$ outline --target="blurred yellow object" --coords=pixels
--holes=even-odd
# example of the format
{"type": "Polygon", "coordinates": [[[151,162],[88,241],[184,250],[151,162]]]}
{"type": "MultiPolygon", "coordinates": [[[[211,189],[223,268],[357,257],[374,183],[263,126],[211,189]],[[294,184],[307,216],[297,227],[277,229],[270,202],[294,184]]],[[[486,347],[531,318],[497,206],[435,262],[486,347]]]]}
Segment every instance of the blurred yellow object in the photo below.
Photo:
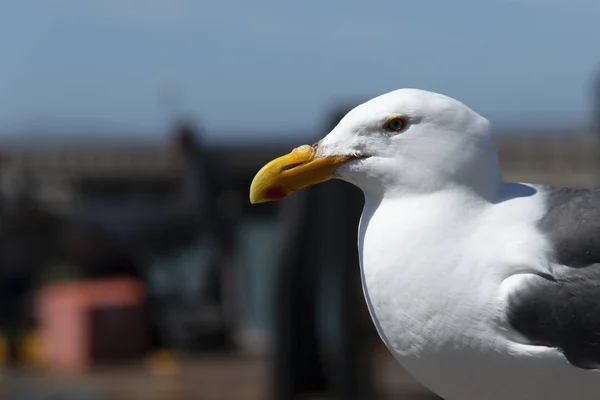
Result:
{"type": "Polygon", "coordinates": [[[10,351],[8,339],[6,337],[1,331],[0,334],[0,367],[6,366],[8,364],[10,356],[10,351]]]}
{"type": "Polygon", "coordinates": [[[19,355],[26,365],[31,366],[38,366],[42,364],[44,353],[44,348],[43,339],[39,331],[34,330],[26,333],[21,337],[19,344],[19,355]]]}
{"type": "Polygon", "coordinates": [[[149,364],[151,372],[155,375],[162,376],[174,376],[179,374],[181,369],[181,363],[179,359],[176,354],[171,351],[167,350],[160,350],[153,354],[150,358],[149,364]]]}

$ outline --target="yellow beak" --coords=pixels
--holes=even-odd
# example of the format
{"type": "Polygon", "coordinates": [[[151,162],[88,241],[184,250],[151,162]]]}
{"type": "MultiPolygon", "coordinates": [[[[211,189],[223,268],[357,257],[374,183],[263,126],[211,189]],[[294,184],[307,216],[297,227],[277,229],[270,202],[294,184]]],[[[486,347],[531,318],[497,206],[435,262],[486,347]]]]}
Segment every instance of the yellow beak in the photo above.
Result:
{"type": "Polygon", "coordinates": [[[334,177],[335,170],[342,164],[356,158],[349,156],[329,156],[323,157],[317,156],[315,146],[304,145],[295,149],[291,152],[270,162],[260,169],[252,181],[250,189],[250,202],[253,204],[271,201],[281,200],[293,192],[309,186],[326,181],[334,177]]]}

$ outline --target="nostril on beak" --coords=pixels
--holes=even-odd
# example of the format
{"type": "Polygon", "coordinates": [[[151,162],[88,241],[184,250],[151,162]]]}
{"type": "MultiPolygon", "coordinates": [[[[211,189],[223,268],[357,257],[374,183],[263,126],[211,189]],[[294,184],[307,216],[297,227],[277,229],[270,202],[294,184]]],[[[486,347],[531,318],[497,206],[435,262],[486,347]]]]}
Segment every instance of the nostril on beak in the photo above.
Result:
{"type": "Polygon", "coordinates": [[[282,170],[283,171],[291,170],[292,169],[298,166],[304,164],[302,163],[293,163],[295,164],[290,164],[283,167],[282,170]]]}

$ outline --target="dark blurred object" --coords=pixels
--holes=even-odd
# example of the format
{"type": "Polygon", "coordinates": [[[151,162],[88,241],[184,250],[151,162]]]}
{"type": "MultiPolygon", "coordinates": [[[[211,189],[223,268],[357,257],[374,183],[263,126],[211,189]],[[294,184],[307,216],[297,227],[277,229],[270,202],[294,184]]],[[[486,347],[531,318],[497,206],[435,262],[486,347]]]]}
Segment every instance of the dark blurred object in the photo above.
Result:
{"type": "Polygon", "coordinates": [[[37,183],[33,176],[25,171],[22,175],[13,197],[9,199],[2,199],[0,211],[0,329],[8,338],[10,349],[10,363],[18,363],[17,340],[21,332],[32,328],[33,324],[31,305],[31,295],[39,282],[40,269],[60,258],[59,239],[64,227],[64,221],[60,216],[50,211],[36,199],[37,183]]]}
{"type": "Polygon", "coordinates": [[[210,151],[205,147],[201,137],[201,131],[192,124],[184,121],[176,127],[176,139],[185,163],[185,181],[189,209],[195,217],[202,232],[214,238],[219,252],[227,253],[233,250],[233,234],[232,223],[219,210],[219,197],[227,186],[225,171],[220,170],[210,151]]]}
{"type": "MultiPolygon", "coordinates": [[[[368,399],[373,397],[370,363],[370,337],[363,313],[365,306],[362,296],[358,256],[355,244],[359,218],[363,204],[363,196],[355,187],[340,181],[332,181],[297,192],[281,203],[281,248],[276,293],[276,331],[273,377],[275,398],[280,400],[297,398],[300,394],[327,393],[339,399],[368,399]],[[323,306],[317,301],[319,289],[327,291],[326,300],[340,305],[336,313],[339,317],[337,347],[333,354],[324,352],[318,333],[318,310],[323,306]],[[325,286],[333,280],[334,287],[325,286]],[[324,282],[326,275],[330,278],[328,283],[324,282]]],[[[333,128],[345,114],[346,109],[335,112],[328,128],[333,128]]]]}
{"type": "Polygon", "coordinates": [[[204,145],[201,139],[201,131],[188,121],[183,121],[176,126],[174,133],[174,142],[183,159],[183,188],[184,196],[183,213],[193,228],[193,239],[187,246],[174,249],[171,253],[177,258],[198,252],[202,255],[193,261],[194,265],[184,271],[172,272],[171,277],[182,281],[173,284],[180,288],[177,295],[169,295],[165,298],[153,298],[154,307],[158,312],[160,342],[167,347],[188,351],[192,351],[208,347],[213,349],[231,346],[231,330],[233,321],[231,313],[233,291],[225,284],[232,281],[233,271],[233,223],[223,215],[219,206],[219,199],[226,186],[225,177],[211,153],[204,145]]]}
{"type": "Polygon", "coordinates": [[[120,276],[127,276],[133,278],[142,279],[142,267],[133,253],[125,250],[123,245],[117,241],[110,235],[102,231],[98,228],[94,229],[89,229],[73,227],[66,232],[65,239],[65,244],[68,263],[78,266],[81,271],[78,277],[85,278],[94,278],[120,276]]]}

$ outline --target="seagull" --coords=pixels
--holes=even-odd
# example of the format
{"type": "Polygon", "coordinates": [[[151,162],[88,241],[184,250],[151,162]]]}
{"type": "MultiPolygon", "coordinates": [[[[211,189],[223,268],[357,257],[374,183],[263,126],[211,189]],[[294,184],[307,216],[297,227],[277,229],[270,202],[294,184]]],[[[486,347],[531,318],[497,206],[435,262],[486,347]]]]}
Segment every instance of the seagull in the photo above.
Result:
{"type": "Polygon", "coordinates": [[[281,200],[297,190],[335,178],[347,181],[361,189],[366,199],[358,230],[358,247],[364,296],[380,337],[394,357],[415,379],[445,400],[565,400],[596,400],[600,398],[600,190],[504,181],[487,119],[458,100],[436,93],[415,89],[399,89],[374,98],[352,109],[327,136],[314,145],[304,145],[266,164],[256,175],[250,187],[250,203],[281,200]]]}

